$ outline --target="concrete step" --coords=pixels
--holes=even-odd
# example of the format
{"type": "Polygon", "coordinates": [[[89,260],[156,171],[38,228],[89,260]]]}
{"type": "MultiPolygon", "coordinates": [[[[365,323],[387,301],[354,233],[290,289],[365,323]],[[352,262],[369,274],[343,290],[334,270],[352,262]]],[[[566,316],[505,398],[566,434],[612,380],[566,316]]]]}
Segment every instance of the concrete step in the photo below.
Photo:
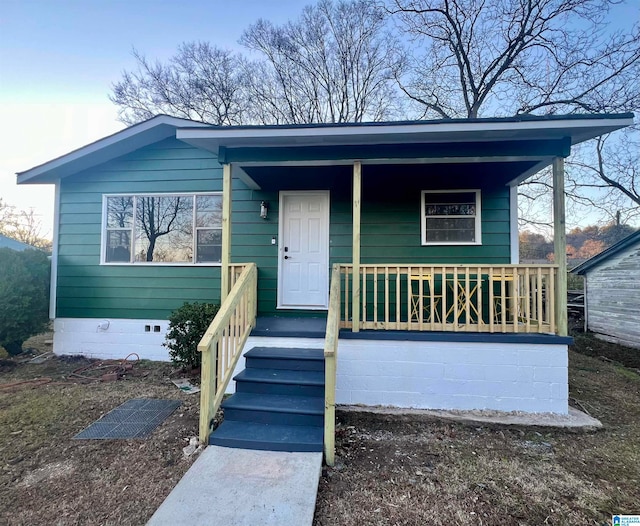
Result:
{"type": "Polygon", "coordinates": [[[323,426],[324,420],[324,397],[313,397],[251,393],[236,393],[222,403],[225,420],[246,421],[259,423],[310,426],[323,426]]]}
{"type": "Polygon", "coordinates": [[[234,377],[236,384],[236,392],[275,394],[298,396],[324,397],[324,372],[318,371],[260,368],[248,368],[234,377]]]}
{"type": "Polygon", "coordinates": [[[254,347],[245,354],[247,368],[255,368],[316,371],[324,371],[324,354],[322,349],[287,348],[271,347],[254,347]]]}
{"type": "Polygon", "coordinates": [[[296,452],[321,452],[323,448],[323,427],[314,426],[282,425],[229,420],[224,420],[210,437],[209,444],[226,447],[260,450],[296,452]]]}

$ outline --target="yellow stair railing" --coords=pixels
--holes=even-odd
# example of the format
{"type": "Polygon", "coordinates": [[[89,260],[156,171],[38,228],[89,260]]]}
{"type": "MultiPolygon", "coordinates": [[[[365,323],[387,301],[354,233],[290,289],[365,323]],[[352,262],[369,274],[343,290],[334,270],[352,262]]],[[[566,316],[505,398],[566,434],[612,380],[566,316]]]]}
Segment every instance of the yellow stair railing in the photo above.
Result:
{"type": "Polygon", "coordinates": [[[244,264],[238,276],[238,264],[231,269],[232,287],[214,319],[198,345],[198,351],[202,353],[199,435],[201,443],[207,444],[214,417],[221,403],[228,384],[250,333],[255,326],[257,303],[257,268],[255,263],[244,264]]]}
{"type": "Polygon", "coordinates": [[[333,265],[330,289],[330,298],[327,319],[324,350],[325,366],[325,404],[324,427],[324,450],[326,465],[333,466],[335,462],[335,401],[336,379],[336,364],[340,324],[341,289],[340,284],[341,279],[340,264],[333,265]]]}

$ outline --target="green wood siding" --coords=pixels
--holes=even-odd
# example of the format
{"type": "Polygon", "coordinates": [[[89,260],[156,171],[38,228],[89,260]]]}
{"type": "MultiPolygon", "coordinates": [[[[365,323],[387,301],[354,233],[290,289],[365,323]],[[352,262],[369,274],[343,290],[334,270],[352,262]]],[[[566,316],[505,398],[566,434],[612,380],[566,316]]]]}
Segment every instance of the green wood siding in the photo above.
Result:
{"type": "MultiPolygon", "coordinates": [[[[61,184],[57,300],[57,317],[164,319],[185,301],[219,301],[220,268],[208,266],[100,265],[102,196],[109,193],[194,192],[222,191],[222,169],[214,155],[170,138],[99,166],[64,179],[61,184]]],[[[513,175],[507,170],[501,174],[495,165],[428,165],[363,166],[362,236],[362,263],[470,263],[497,264],[510,262],[509,209],[509,192],[504,182],[513,175]],[[482,246],[421,246],[420,217],[420,190],[480,187],[482,204],[482,246]]],[[[287,172],[287,177],[278,177],[280,169],[274,167],[266,177],[265,191],[250,190],[238,178],[233,181],[232,230],[232,262],[256,262],[259,274],[258,307],[260,314],[301,315],[301,311],[276,311],[278,247],[270,242],[278,236],[279,190],[317,189],[330,191],[330,263],[351,262],[351,173],[343,168],[328,169],[328,177],[322,177],[314,170],[305,177],[304,168],[287,172]],[[269,219],[263,221],[258,215],[261,200],[269,202],[269,219]]]]}
{"type": "Polygon", "coordinates": [[[102,209],[102,195],[110,193],[190,192],[221,191],[221,168],[215,156],[208,152],[194,148],[174,139],[168,139],[94,168],[63,179],[61,183],[57,297],[57,317],[102,318],[166,319],[171,311],[186,301],[219,301],[219,267],[186,266],[100,265],[102,209]]]}

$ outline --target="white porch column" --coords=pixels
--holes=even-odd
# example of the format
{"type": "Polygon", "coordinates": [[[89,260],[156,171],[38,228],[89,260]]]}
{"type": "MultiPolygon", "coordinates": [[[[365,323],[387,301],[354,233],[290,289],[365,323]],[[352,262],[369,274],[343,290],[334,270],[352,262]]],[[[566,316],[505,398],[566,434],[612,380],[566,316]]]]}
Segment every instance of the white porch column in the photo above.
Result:
{"type": "Polygon", "coordinates": [[[222,235],[221,258],[221,279],[220,304],[225,300],[229,292],[229,282],[230,274],[229,270],[231,251],[231,218],[232,196],[232,165],[226,162],[223,166],[223,195],[222,218],[222,235]]]}
{"type": "Polygon", "coordinates": [[[360,236],[361,214],[361,161],[355,161],[353,167],[353,201],[352,205],[353,223],[352,259],[353,273],[352,302],[352,332],[359,332],[360,314],[360,296],[361,292],[360,275],[360,236]]]}
{"type": "Polygon", "coordinates": [[[565,336],[568,334],[567,291],[567,274],[566,241],[565,201],[564,188],[564,158],[560,157],[555,157],[553,163],[553,208],[554,230],[554,249],[555,263],[558,267],[558,272],[555,302],[556,324],[558,335],[565,336]]]}

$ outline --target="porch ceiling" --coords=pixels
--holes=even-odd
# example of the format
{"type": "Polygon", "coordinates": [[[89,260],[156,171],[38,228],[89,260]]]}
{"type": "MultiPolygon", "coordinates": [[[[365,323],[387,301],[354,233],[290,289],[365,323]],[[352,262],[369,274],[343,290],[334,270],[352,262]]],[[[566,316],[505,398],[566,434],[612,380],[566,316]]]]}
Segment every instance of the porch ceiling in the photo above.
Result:
{"type": "MultiPolygon", "coordinates": [[[[468,163],[450,164],[443,163],[433,164],[373,164],[364,166],[362,170],[363,180],[367,188],[389,186],[389,177],[401,179],[405,184],[419,182],[418,186],[427,186],[433,188],[450,188],[452,184],[484,186],[507,184],[538,164],[534,161],[515,162],[468,163]]],[[[352,183],[353,169],[350,164],[326,166],[286,165],[266,166],[252,165],[243,167],[245,172],[262,190],[269,191],[287,190],[348,189],[352,183]]]]}

